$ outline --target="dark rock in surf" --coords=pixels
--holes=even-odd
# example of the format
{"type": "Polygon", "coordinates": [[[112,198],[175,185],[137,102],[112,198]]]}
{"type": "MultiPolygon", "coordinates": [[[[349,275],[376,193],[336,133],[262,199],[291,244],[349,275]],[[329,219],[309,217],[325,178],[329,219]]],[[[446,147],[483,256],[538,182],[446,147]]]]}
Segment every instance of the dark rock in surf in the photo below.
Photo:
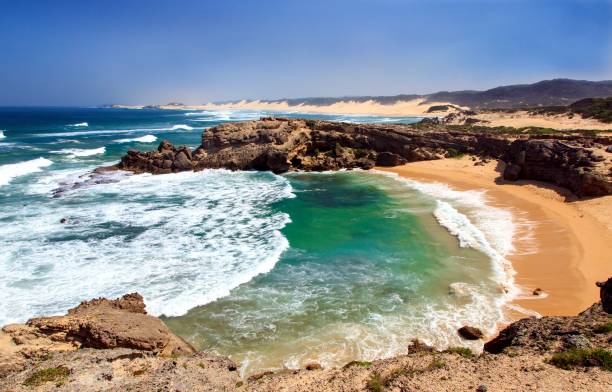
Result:
{"type": "Polygon", "coordinates": [[[479,329],[475,327],[468,326],[464,326],[458,329],[458,331],[459,335],[463,338],[467,340],[475,340],[482,339],[484,336],[483,332],[479,329]]]}

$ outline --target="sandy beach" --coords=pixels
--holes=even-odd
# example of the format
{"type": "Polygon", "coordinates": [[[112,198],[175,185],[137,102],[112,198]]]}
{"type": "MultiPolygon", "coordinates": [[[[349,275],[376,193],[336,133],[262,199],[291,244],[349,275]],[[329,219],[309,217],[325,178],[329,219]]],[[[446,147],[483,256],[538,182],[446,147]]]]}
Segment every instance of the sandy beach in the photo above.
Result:
{"type": "MultiPolygon", "coordinates": [[[[309,105],[305,104],[291,105],[286,101],[277,101],[245,100],[227,103],[209,103],[201,105],[180,105],[172,104],[155,106],[159,108],[169,110],[211,110],[215,111],[232,110],[256,110],[289,112],[311,114],[352,115],[400,117],[443,117],[460,109],[469,111],[470,107],[463,107],[446,102],[430,102],[423,98],[419,98],[414,100],[400,101],[390,104],[385,104],[372,100],[362,102],[352,101],[339,101],[329,105],[309,105]],[[451,106],[447,111],[427,112],[433,106],[451,106]]],[[[570,116],[566,114],[551,115],[530,113],[525,110],[511,112],[495,111],[484,111],[468,116],[484,121],[478,125],[493,127],[506,126],[518,128],[529,127],[539,127],[566,130],[586,129],[593,130],[612,130],[612,124],[604,123],[594,119],[582,117],[578,115],[570,116]]],[[[142,105],[129,106],[123,105],[115,105],[116,108],[135,109],[143,109],[142,105]]]]}
{"type": "Polygon", "coordinates": [[[416,162],[397,167],[378,169],[419,181],[444,183],[458,190],[485,190],[491,206],[509,209],[515,214],[532,223],[531,228],[519,226],[514,245],[517,250],[508,257],[516,272],[515,282],[523,292],[508,309],[510,317],[515,318],[526,316],[515,310],[523,308],[535,311],[542,315],[574,315],[583,310],[599,299],[599,291],[594,281],[603,280],[612,275],[612,264],[609,257],[612,250],[612,228],[606,218],[612,216],[612,195],[588,200],[577,200],[566,190],[534,181],[506,182],[500,179],[501,164],[492,161],[482,166],[476,166],[468,156],[460,159],[450,159],[416,162]],[[538,287],[546,294],[537,297],[531,293],[538,287]]]}

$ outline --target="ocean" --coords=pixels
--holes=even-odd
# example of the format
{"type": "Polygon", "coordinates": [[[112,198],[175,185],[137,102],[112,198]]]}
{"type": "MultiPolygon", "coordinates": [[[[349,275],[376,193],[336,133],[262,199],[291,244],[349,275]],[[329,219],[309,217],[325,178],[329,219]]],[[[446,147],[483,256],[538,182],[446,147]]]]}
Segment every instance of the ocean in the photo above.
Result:
{"type": "Polygon", "coordinates": [[[149,313],[162,317],[172,330],[199,348],[227,355],[240,364],[243,375],[267,368],[293,368],[315,360],[325,366],[337,366],[354,359],[369,360],[404,353],[411,339],[418,338],[439,348],[462,345],[479,351],[481,343],[461,341],[455,330],[468,323],[492,334],[498,323],[504,321],[504,306],[514,295],[512,271],[505,258],[511,253],[517,220],[510,212],[489,205],[485,191],[456,191],[442,184],[425,184],[374,171],[275,174],[210,170],[154,176],[116,172],[95,176],[90,170],[117,162],[128,149],[153,150],[162,139],[196,148],[203,129],[225,122],[252,120],[264,116],[303,117],[355,122],[413,123],[419,118],[306,114],[236,110],[220,111],[142,110],[93,108],[0,108],[0,325],[24,321],[34,316],[60,314],[87,298],[120,296],[135,290],[144,296],[149,313]]]}

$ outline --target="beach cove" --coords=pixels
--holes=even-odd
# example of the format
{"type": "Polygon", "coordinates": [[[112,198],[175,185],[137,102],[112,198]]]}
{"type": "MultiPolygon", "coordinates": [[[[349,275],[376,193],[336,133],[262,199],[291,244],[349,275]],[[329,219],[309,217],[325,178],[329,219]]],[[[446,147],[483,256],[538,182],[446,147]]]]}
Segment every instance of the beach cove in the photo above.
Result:
{"type": "Polygon", "coordinates": [[[394,173],[406,178],[428,182],[442,182],[458,190],[485,189],[490,204],[512,211],[513,215],[525,218],[533,224],[518,231],[515,241],[516,251],[508,257],[516,273],[515,279],[522,292],[513,302],[520,309],[530,309],[541,315],[572,315],[583,310],[599,297],[599,289],[591,282],[604,280],[612,274],[612,266],[609,256],[612,246],[612,232],[608,218],[611,214],[611,195],[589,200],[578,200],[566,190],[536,181],[524,181],[520,183],[511,183],[500,179],[501,163],[493,161],[478,166],[473,159],[465,158],[413,163],[393,168],[379,168],[383,171],[394,173]],[[538,288],[544,291],[542,296],[533,295],[533,291],[538,288]]]}

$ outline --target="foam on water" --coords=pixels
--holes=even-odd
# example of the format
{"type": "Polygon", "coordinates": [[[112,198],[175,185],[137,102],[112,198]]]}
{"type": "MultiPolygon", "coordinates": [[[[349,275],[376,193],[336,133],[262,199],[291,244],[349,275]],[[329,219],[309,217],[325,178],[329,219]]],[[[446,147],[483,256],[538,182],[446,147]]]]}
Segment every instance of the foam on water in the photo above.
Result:
{"type": "Polygon", "coordinates": [[[5,139],[6,137],[4,133],[4,130],[0,130],[0,139],[5,139]]]}
{"type": "Polygon", "coordinates": [[[49,166],[54,163],[47,159],[41,157],[36,159],[12,164],[6,164],[0,166],[0,186],[6,185],[15,178],[33,173],[42,171],[42,168],[49,166]]]}
{"type": "Polygon", "coordinates": [[[87,157],[96,155],[100,155],[105,153],[106,149],[105,147],[98,147],[100,148],[86,149],[64,149],[56,151],[50,151],[51,153],[58,154],[62,154],[67,156],[68,158],[73,159],[79,157],[87,157]]]}
{"type": "Polygon", "coordinates": [[[115,140],[115,142],[120,143],[127,143],[134,142],[149,143],[157,141],[157,137],[153,135],[146,135],[141,137],[135,138],[129,138],[119,139],[115,140]]]}
{"type": "Polygon", "coordinates": [[[188,125],[183,124],[180,124],[172,126],[171,130],[193,130],[194,128],[188,125]]]}
{"type": "Polygon", "coordinates": [[[90,125],[86,122],[81,122],[83,123],[78,123],[67,125],[70,127],[87,127],[90,125]]]}
{"type": "MultiPolygon", "coordinates": [[[[75,189],[59,198],[53,198],[21,208],[0,210],[0,222],[20,221],[18,225],[0,224],[0,291],[4,292],[0,305],[0,325],[23,320],[37,315],[62,313],[83,299],[101,296],[116,297],[128,292],[138,291],[145,296],[148,311],[153,314],[179,315],[196,306],[208,303],[228,294],[231,289],[272,268],[288,244],[280,231],[290,220],[286,214],[273,211],[267,207],[274,201],[293,196],[291,187],[286,179],[266,173],[237,173],[221,170],[209,170],[196,173],[182,173],[159,176],[142,175],[120,177],[118,182],[75,189]],[[68,224],[59,223],[62,218],[68,218],[68,224]]],[[[48,192],[79,176],[79,171],[65,171],[51,180],[43,179],[32,188],[33,193],[48,192]]]]}
{"type": "Polygon", "coordinates": [[[438,222],[457,238],[461,247],[469,247],[485,254],[490,258],[494,274],[492,278],[499,286],[503,293],[495,302],[498,308],[490,313],[494,317],[498,317],[498,322],[503,321],[502,307],[506,305],[520,293],[519,288],[515,286],[514,278],[515,272],[511,264],[506,257],[515,252],[514,241],[518,227],[532,226],[531,222],[512,213],[512,211],[491,206],[486,197],[486,191],[457,191],[442,183],[423,183],[401,177],[393,173],[378,172],[400,181],[410,187],[434,199],[436,203],[436,207],[433,213],[438,222]]]}

